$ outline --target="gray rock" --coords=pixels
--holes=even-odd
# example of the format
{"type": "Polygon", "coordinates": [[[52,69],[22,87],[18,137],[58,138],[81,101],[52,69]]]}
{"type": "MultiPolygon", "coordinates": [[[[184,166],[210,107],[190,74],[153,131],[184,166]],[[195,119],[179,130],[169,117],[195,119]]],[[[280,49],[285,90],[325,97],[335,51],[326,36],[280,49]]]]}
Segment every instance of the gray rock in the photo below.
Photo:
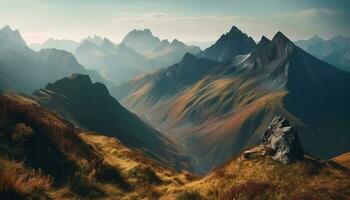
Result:
{"type": "Polygon", "coordinates": [[[272,150],[267,152],[276,160],[280,161],[284,163],[290,163],[294,161],[303,157],[303,150],[299,139],[297,133],[294,128],[292,128],[287,120],[280,116],[275,116],[270,123],[268,128],[261,138],[263,147],[267,148],[272,150]]]}

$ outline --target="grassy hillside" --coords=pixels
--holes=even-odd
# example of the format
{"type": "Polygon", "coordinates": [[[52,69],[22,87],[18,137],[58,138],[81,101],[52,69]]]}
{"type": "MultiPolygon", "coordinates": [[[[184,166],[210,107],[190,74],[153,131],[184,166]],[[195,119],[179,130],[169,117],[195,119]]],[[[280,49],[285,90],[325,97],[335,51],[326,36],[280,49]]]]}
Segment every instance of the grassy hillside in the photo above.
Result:
{"type": "Polygon", "coordinates": [[[0,166],[1,170],[0,177],[0,198],[5,199],[39,199],[52,198],[56,199],[67,198],[107,198],[112,197],[118,199],[122,197],[139,195],[152,196],[158,191],[153,191],[153,185],[159,186],[161,191],[164,185],[180,184],[188,178],[185,174],[177,174],[171,169],[165,169],[155,162],[145,157],[143,153],[136,150],[132,150],[124,146],[117,139],[86,132],[76,128],[69,122],[61,118],[57,115],[41,107],[31,98],[15,94],[5,93],[0,98],[0,166]]]}
{"type": "Polygon", "coordinates": [[[328,199],[347,200],[350,194],[350,171],[330,162],[323,162],[319,161],[314,158],[307,156],[304,159],[293,164],[285,165],[268,157],[245,158],[241,155],[222,166],[216,169],[202,179],[191,182],[166,194],[162,199],[220,199],[225,200],[242,199],[246,200],[251,199],[293,199],[297,200],[304,199],[328,199]]]}

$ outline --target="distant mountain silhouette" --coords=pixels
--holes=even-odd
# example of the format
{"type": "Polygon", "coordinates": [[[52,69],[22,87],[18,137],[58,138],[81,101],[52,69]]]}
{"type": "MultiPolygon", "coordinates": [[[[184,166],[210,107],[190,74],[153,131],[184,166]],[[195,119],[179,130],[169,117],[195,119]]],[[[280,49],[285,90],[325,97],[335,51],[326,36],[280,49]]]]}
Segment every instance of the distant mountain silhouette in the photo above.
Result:
{"type": "Polygon", "coordinates": [[[123,44],[118,45],[105,38],[104,38],[99,45],[87,40],[82,43],[77,49],[75,54],[77,58],[82,64],[90,69],[96,70],[100,72],[104,77],[112,81],[116,84],[126,81],[135,76],[144,73],[147,69],[148,66],[145,66],[146,61],[144,57],[132,49],[127,47],[123,44]]]}
{"type": "Polygon", "coordinates": [[[228,61],[234,58],[235,56],[240,55],[249,54],[254,49],[256,45],[254,40],[238,29],[237,27],[233,26],[229,32],[225,34],[222,35],[214,44],[206,49],[201,53],[199,55],[200,57],[204,57],[213,60],[217,61],[224,62],[228,61]]]}
{"type": "Polygon", "coordinates": [[[73,73],[79,73],[90,74],[93,79],[108,84],[108,81],[104,80],[96,71],[86,70],[83,66],[78,63],[72,54],[61,50],[53,49],[48,49],[42,50],[38,53],[30,49],[25,43],[18,30],[14,31],[8,26],[0,30],[0,72],[4,75],[0,77],[1,81],[5,84],[0,85],[0,89],[5,90],[11,89],[27,93],[31,93],[35,90],[44,86],[50,82],[66,76],[69,76],[73,73]]]}
{"type": "Polygon", "coordinates": [[[255,144],[273,115],[278,114],[285,116],[292,125],[297,127],[302,144],[306,151],[323,158],[330,158],[343,152],[349,151],[350,128],[347,122],[350,118],[350,107],[347,102],[350,97],[350,92],[347,88],[350,84],[350,74],[340,70],[314,57],[295,45],[279,31],[271,41],[264,36],[249,56],[235,58],[233,62],[225,65],[205,62],[191,62],[190,66],[197,70],[193,72],[185,71],[185,77],[199,77],[186,79],[172,78],[172,71],[179,72],[174,68],[184,62],[122,84],[116,88],[112,89],[112,93],[126,106],[142,116],[146,116],[150,123],[164,131],[172,134],[184,141],[183,150],[194,157],[199,163],[197,171],[206,171],[215,166],[224,162],[233,155],[237,155],[242,149],[255,144]],[[168,89],[153,89],[163,87],[168,89]]]}
{"type": "Polygon", "coordinates": [[[52,48],[66,51],[72,53],[74,53],[79,45],[79,43],[71,40],[63,39],[53,39],[51,38],[42,43],[34,43],[30,44],[30,48],[36,51],[40,51],[41,49],[45,49],[49,48],[52,49],[52,48]]]}
{"type": "Polygon", "coordinates": [[[140,30],[134,29],[126,35],[122,41],[122,43],[126,44],[129,47],[137,51],[141,52],[156,48],[156,47],[161,45],[162,42],[169,43],[167,40],[162,41],[157,37],[153,36],[152,32],[148,29],[140,30]]]}
{"type": "Polygon", "coordinates": [[[313,37],[307,40],[299,40],[295,42],[295,44],[314,56],[335,66],[342,70],[350,72],[350,37],[338,36],[332,38],[327,40],[325,40],[316,35],[313,36],[313,37]]]}
{"type": "Polygon", "coordinates": [[[78,48],[75,54],[77,58],[83,65],[100,72],[103,76],[117,84],[127,81],[134,77],[160,68],[165,67],[180,61],[184,54],[188,52],[196,55],[200,51],[199,47],[193,46],[189,46],[176,39],[171,42],[167,40],[161,40],[157,37],[153,36],[152,32],[148,29],[142,30],[137,30],[135,29],[127,34],[119,45],[113,43],[106,38],[96,37],[84,40],[78,48]]]}

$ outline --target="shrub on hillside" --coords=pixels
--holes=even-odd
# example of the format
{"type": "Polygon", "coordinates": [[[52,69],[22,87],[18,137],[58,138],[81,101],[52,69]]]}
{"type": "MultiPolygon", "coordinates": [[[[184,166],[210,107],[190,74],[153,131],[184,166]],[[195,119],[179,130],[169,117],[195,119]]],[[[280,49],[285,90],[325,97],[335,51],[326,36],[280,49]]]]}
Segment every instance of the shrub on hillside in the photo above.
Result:
{"type": "Polygon", "coordinates": [[[269,183],[265,182],[260,182],[248,181],[246,183],[232,187],[222,195],[220,199],[223,200],[231,200],[242,199],[251,200],[255,199],[258,195],[261,195],[265,193],[270,189],[271,189],[271,185],[269,183]]]}
{"type": "Polygon", "coordinates": [[[158,184],[162,183],[162,181],[152,169],[148,167],[145,168],[141,167],[137,167],[133,169],[129,172],[129,175],[134,178],[140,179],[143,182],[150,184],[158,184]]]}
{"type": "Polygon", "coordinates": [[[30,138],[33,136],[34,132],[34,130],[29,126],[28,126],[24,123],[17,123],[14,127],[13,131],[11,135],[12,140],[16,142],[17,143],[23,144],[24,143],[30,138]]]}
{"type": "Polygon", "coordinates": [[[48,176],[42,175],[40,171],[39,172],[33,171],[25,171],[21,170],[19,166],[23,164],[11,162],[7,164],[1,163],[0,170],[0,199],[46,199],[45,191],[49,189],[52,183],[52,178],[48,176]]]}
{"type": "Polygon", "coordinates": [[[184,192],[179,193],[176,198],[176,200],[203,200],[203,197],[198,193],[200,192],[194,191],[182,191],[184,192]]]}
{"type": "Polygon", "coordinates": [[[113,166],[105,164],[103,164],[97,167],[95,176],[97,180],[104,182],[112,183],[115,184],[119,185],[122,189],[127,190],[131,189],[130,188],[130,185],[126,182],[119,169],[113,166]]]}

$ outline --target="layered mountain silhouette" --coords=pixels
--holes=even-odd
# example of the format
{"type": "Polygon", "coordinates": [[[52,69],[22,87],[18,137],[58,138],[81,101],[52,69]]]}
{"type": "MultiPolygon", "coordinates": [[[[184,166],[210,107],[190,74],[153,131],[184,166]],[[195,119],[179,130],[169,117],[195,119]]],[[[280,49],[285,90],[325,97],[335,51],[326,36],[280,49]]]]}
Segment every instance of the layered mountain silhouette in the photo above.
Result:
{"type": "MultiPolygon", "coordinates": [[[[350,118],[350,106],[346,102],[350,96],[350,92],[347,88],[350,83],[350,74],[340,70],[314,57],[295,45],[279,31],[271,41],[264,36],[251,53],[243,58],[234,59],[239,61],[224,65],[219,65],[192,56],[191,67],[198,78],[188,76],[188,72],[179,70],[175,77],[170,80],[172,66],[155,73],[127,82],[114,89],[112,93],[126,106],[145,116],[153,126],[158,127],[165,132],[183,141],[183,150],[194,157],[199,165],[198,171],[206,171],[215,166],[222,163],[245,148],[256,143],[273,115],[280,114],[284,116],[298,129],[301,142],[307,152],[327,159],[344,152],[349,151],[349,126],[347,122],[350,118]],[[159,80],[168,80],[167,85],[173,86],[177,90],[153,90],[153,88],[161,88],[165,83],[159,80]],[[204,70],[203,75],[197,72],[204,70]],[[176,77],[189,77],[185,79],[176,77]]],[[[184,60],[177,65],[182,65],[184,60]]]]}
{"type": "Polygon", "coordinates": [[[144,73],[147,69],[145,65],[146,61],[144,57],[132,49],[127,47],[123,44],[117,45],[112,42],[105,37],[100,44],[95,43],[89,40],[85,40],[77,49],[75,53],[76,57],[82,64],[90,69],[96,70],[100,72],[104,77],[112,81],[117,84],[127,80],[137,75],[144,73]]]}
{"type": "Polygon", "coordinates": [[[199,54],[200,57],[203,57],[217,61],[224,62],[226,62],[233,59],[235,56],[248,54],[254,49],[256,45],[255,41],[240,30],[237,27],[233,26],[229,32],[225,34],[222,35],[213,45],[209,47],[199,54]]]}
{"type": "Polygon", "coordinates": [[[97,71],[86,70],[83,66],[78,63],[72,54],[61,50],[51,49],[46,49],[36,52],[30,49],[25,43],[18,30],[13,31],[8,25],[0,30],[0,70],[2,75],[0,80],[4,84],[0,85],[0,89],[5,90],[9,89],[16,90],[21,92],[30,93],[39,88],[43,87],[48,83],[64,77],[69,76],[73,73],[79,73],[90,74],[93,80],[102,82],[109,84],[106,80],[99,75],[97,71]]]}
{"type": "Polygon", "coordinates": [[[299,40],[294,43],[299,46],[309,53],[320,59],[329,63],[345,71],[350,71],[350,38],[342,36],[337,36],[327,40],[325,40],[316,35],[313,36],[313,37],[307,40],[299,40]]]}
{"type": "Polygon", "coordinates": [[[62,50],[69,52],[73,54],[76,50],[79,45],[79,43],[71,40],[63,39],[55,39],[51,38],[42,43],[34,43],[29,45],[30,48],[36,51],[40,51],[42,49],[53,49],[51,48],[62,50]]]}
{"type": "Polygon", "coordinates": [[[180,41],[175,38],[171,43],[167,40],[161,40],[157,37],[153,35],[150,29],[139,30],[135,29],[130,32],[126,35],[122,41],[122,43],[138,52],[147,56],[148,57],[157,55],[161,56],[162,54],[166,54],[177,58],[178,62],[186,52],[194,54],[199,53],[200,51],[199,47],[195,46],[189,46],[180,41]],[[179,56],[177,54],[183,54],[179,56]]]}
{"type": "Polygon", "coordinates": [[[143,30],[134,30],[127,34],[120,45],[115,44],[106,38],[103,39],[99,37],[84,39],[76,51],[75,54],[79,62],[91,69],[97,70],[106,78],[117,84],[127,81],[134,77],[151,71],[157,69],[168,66],[181,60],[185,53],[189,52],[195,54],[201,51],[197,46],[189,46],[175,39],[171,43],[167,40],[161,40],[157,37],[153,35],[149,29],[143,30]]]}
{"type": "Polygon", "coordinates": [[[141,150],[153,158],[180,170],[181,162],[184,162],[184,157],[181,157],[175,145],[158,131],[142,121],[135,115],[131,113],[120,105],[109,93],[106,86],[100,83],[93,83],[88,75],[75,74],[70,77],[62,79],[47,85],[44,89],[36,91],[33,95],[36,100],[43,106],[58,113],[62,117],[72,122],[77,126],[83,129],[102,133],[106,135],[116,137],[127,146],[141,150]]]}

